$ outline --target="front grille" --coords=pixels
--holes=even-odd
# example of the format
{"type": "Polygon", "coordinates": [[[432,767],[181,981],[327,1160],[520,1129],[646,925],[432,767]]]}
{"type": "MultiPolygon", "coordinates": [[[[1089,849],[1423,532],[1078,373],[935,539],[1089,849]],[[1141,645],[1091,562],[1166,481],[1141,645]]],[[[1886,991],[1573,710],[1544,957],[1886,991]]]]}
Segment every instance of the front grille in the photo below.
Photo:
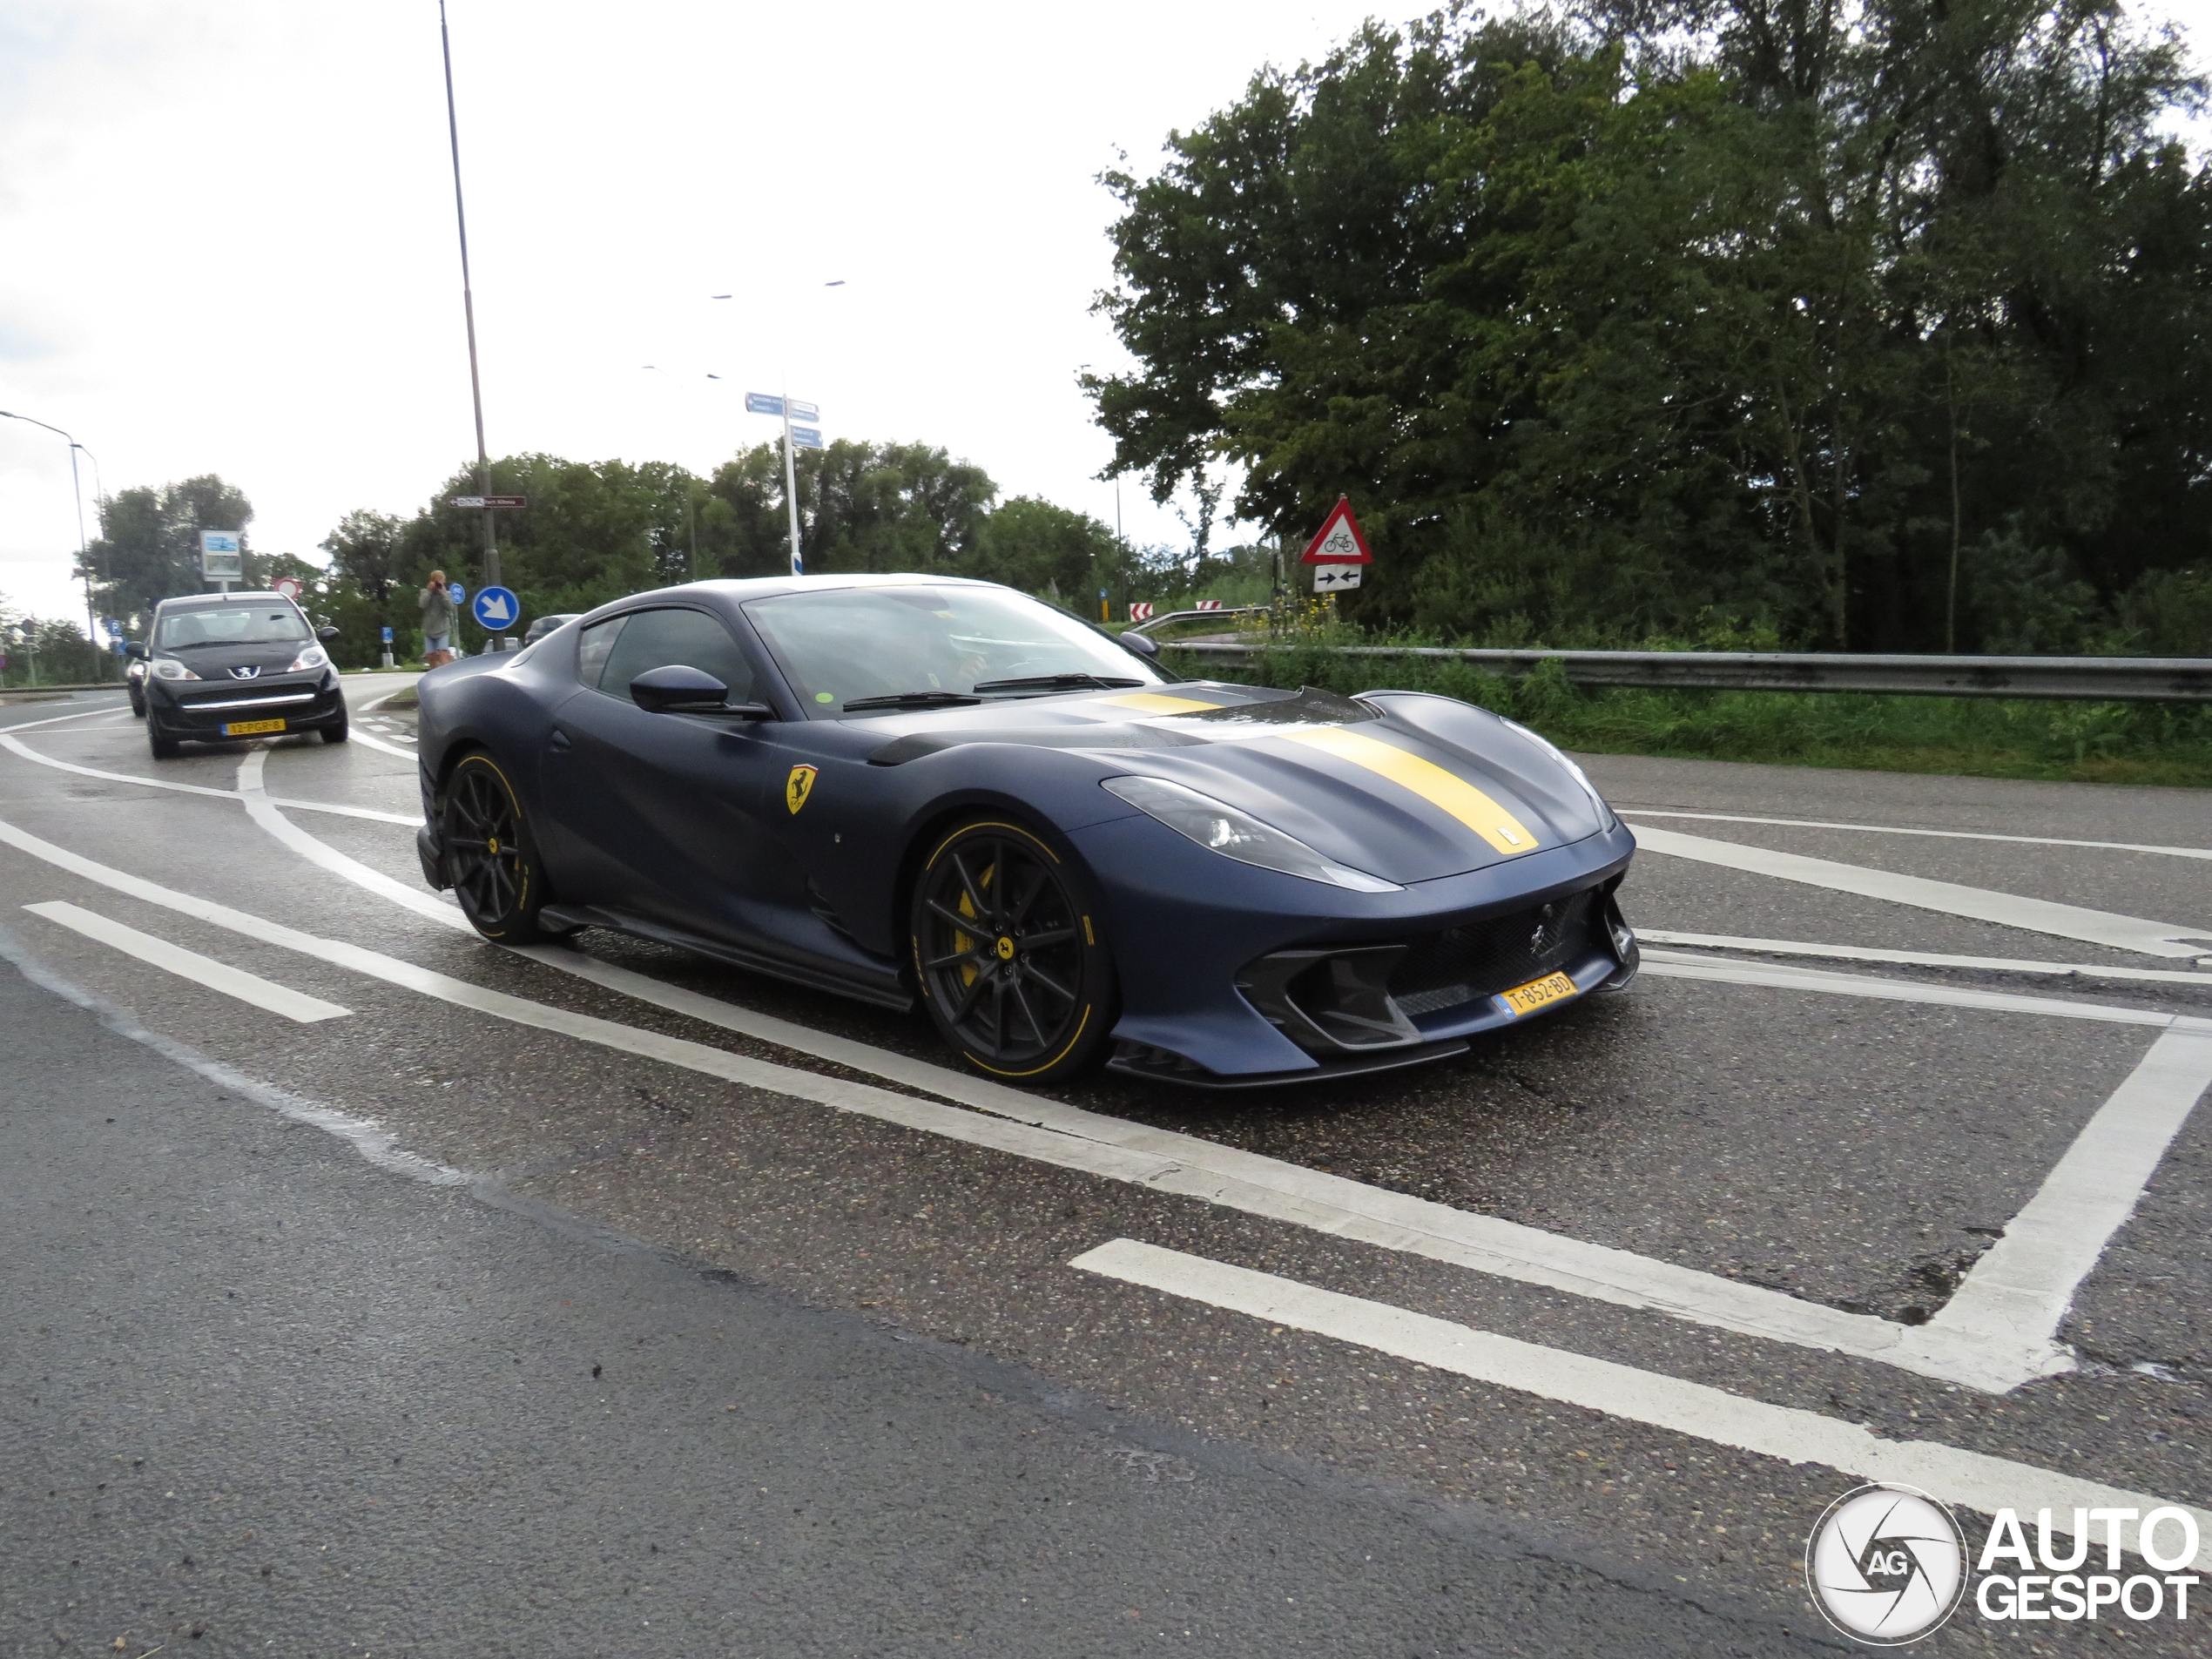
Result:
{"type": "Polygon", "coordinates": [[[266,684],[229,682],[218,685],[203,692],[179,697],[179,706],[189,711],[203,705],[219,704],[233,707],[252,701],[297,697],[303,693],[314,694],[316,686],[292,681],[266,684]]]}
{"type": "Polygon", "coordinates": [[[1418,1015],[1460,1004],[1520,985],[1565,967],[1589,951],[1598,891],[1594,888],[1539,907],[1453,928],[1415,941],[1389,980],[1390,995],[1406,1015],[1418,1015]]]}

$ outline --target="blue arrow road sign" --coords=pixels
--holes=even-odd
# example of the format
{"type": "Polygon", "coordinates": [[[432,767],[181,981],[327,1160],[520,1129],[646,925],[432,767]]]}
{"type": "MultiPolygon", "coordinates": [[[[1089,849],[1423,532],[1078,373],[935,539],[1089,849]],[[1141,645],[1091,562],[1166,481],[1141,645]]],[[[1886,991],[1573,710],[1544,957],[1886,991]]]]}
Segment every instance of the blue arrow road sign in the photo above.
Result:
{"type": "Polygon", "coordinates": [[[394,642],[394,629],[387,624],[381,629],[381,643],[388,645],[394,642]]]}
{"type": "Polygon", "coordinates": [[[795,426],[791,428],[793,442],[799,447],[819,449],[823,448],[822,435],[819,429],[795,426]]]}
{"type": "Polygon", "coordinates": [[[478,624],[489,631],[498,634],[511,627],[519,617],[519,604],[516,595],[502,586],[488,586],[476,592],[472,605],[472,612],[478,624]]]}
{"type": "Polygon", "coordinates": [[[820,419],[820,413],[818,406],[795,399],[788,401],[790,417],[795,420],[815,421],[820,419]]]}
{"type": "Polygon", "coordinates": [[[784,401],[780,396],[749,392],[745,395],[747,412],[757,414],[780,416],[784,414],[784,401]]]}

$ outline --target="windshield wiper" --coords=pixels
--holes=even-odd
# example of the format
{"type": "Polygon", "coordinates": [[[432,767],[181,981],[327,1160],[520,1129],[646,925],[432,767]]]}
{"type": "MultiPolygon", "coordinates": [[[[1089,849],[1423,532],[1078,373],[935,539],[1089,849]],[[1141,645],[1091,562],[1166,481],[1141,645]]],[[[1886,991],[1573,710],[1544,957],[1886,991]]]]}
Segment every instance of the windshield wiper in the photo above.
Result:
{"type": "Polygon", "coordinates": [[[846,700],[840,706],[846,712],[875,709],[921,708],[977,704],[981,699],[972,695],[944,691],[915,691],[846,700]]]}
{"type": "Polygon", "coordinates": [[[1112,678],[1085,672],[1067,673],[997,679],[976,683],[972,689],[978,693],[1008,691],[1049,691],[1064,690],[1130,688],[1145,684],[1138,678],[1112,678]]]}

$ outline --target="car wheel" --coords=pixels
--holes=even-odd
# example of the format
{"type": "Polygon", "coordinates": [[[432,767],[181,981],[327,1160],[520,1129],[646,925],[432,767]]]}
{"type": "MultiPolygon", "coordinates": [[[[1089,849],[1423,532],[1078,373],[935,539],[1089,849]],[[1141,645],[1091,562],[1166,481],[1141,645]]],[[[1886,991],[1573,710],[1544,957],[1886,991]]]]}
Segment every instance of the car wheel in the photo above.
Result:
{"type": "Polygon", "coordinates": [[[1095,1059],[1112,1022],[1116,981],[1112,960],[1099,929],[1088,873],[1029,828],[1004,819],[977,819],[958,826],[930,851],[916,879],[910,921],[912,956],[925,1006],[943,1038],[972,1065],[997,1077],[1045,1083],[1069,1076],[1095,1059]]]}
{"type": "Polygon", "coordinates": [[[546,893],[536,854],[518,799],[502,771],[489,755],[477,752],[462,757],[448,777],[442,826],[446,875],[466,918],[483,937],[505,944],[525,945],[551,936],[537,922],[546,893]]]}
{"type": "Polygon", "coordinates": [[[323,741],[327,744],[341,744],[347,742],[349,737],[349,724],[342,719],[339,724],[322,728],[320,733],[323,741]]]}
{"type": "Polygon", "coordinates": [[[153,758],[158,760],[178,758],[182,751],[179,740],[164,736],[156,720],[149,716],[146,722],[150,749],[153,758]]]}
{"type": "Polygon", "coordinates": [[[146,712],[146,706],[142,698],[134,691],[130,693],[130,705],[134,718],[145,718],[146,712]]]}

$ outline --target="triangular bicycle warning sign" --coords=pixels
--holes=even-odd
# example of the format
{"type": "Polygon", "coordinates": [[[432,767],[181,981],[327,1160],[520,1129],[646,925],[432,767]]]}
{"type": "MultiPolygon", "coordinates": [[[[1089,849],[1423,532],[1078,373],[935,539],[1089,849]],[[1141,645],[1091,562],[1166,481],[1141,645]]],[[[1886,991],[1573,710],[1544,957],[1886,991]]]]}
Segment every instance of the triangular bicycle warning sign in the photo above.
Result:
{"type": "Polygon", "coordinates": [[[1301,563],[1347,563],[1366,564],[1372,562],[1372,555],[1346,497],[1342,496],[1303,555],[1301,563]]]}

